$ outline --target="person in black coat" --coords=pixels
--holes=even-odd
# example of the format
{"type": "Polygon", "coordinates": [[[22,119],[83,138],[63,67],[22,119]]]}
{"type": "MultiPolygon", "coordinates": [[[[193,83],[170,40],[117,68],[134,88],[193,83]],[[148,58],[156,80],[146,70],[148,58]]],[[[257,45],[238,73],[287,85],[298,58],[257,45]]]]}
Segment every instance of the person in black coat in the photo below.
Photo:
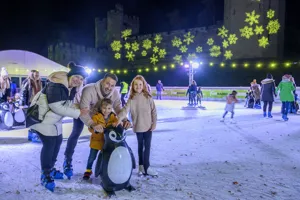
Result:
{"type": "Polygon", "coordinates": [[[274,99],[274,95],[275,97],[277,96],[275,90],[276,89],[275,82],[272,75],[268,73],[266,79],[262,80],[261,83],[262,84],[261,89],[261,99],[263,102],[264,103],[263,108],[263,116],[265,117],[272,118],[272,110],[274,99]],[[267,107],[268,105],[268,114],[266,113],[267,107]]]}

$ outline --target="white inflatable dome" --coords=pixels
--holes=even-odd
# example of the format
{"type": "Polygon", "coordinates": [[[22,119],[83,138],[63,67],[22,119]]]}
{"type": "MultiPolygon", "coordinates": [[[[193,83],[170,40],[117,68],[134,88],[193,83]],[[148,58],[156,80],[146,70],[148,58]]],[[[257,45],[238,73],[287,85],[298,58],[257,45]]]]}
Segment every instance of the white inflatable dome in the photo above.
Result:
{"type": "Polygon", "coordinates": [[[9,76],[26,76],[29,74],[30,70],[35,69],[39,71],[41,76],[47,77],[50,74],[55,71],[68,71],[68,68],[65,67],[53,61],[38,54],[32,52],[20,50],[6,50],[4,51],[0,51],[0,68],[4,66],[7,70],[9,74],[9,76]]]}

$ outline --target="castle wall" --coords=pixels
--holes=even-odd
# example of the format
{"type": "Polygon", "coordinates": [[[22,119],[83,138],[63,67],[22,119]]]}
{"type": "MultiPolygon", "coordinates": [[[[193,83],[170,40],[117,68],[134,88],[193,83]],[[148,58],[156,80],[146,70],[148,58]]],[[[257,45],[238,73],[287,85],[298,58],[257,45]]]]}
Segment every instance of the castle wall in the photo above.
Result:
{"type": "Polygon", "coordinates": [[[98,18],[96,18],[95,21],[95,48],[102,48],[107,46],[107,19],[105,18],[101,20],[98,18]]]}

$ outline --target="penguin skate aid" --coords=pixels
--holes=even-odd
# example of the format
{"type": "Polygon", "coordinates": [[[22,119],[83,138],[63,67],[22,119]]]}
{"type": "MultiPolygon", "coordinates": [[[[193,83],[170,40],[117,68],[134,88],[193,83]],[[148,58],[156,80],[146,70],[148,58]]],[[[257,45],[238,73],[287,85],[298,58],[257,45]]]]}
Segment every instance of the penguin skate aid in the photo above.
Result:
{"type": "MultiPolygon", "coordinates": [[[[65,161],[63,166],[65,175],[70,179],[73,175],[73,168],[72,164],[73,156],[78,139],[83,129],[84,125],[85,125],[99,132],[103,132],[103,127],[94,123],[91,117],[94,113],[94,108],[97,102],[105,98],[111,99],[113,102],[113,110],[118,114],[122,107],[119,91],[117,91],[115,87],[118,81],[118,77],[114,74],[106,73],[104,78],[95,83],[88,84],[77,93],[74,103],[79,104],[80,108],[87,108],[90,110],[90,114],[85,115],[80,117],[80,119],[74,119],[73,128],[70,136],[68,139],[66,149],[64,154],[65,156],[65,161]]],[[[132,124],[126,119],[124,119],[124,124],[123,124],[125,128],[129,128],[132,124]]]]}
{"type": "Polygon", "coordinates": [[[118,127],[109,126],[106,128],[104,128],[104,144],[102,150],[99,154],[95,169],[95,176],[97,177],[100,175],[102,181],[101,185],[108,196],[114,196],[116,191],[120,190],[125,189],[130,192],[136,189],[130,184],[131,174],[132,176],[132,170],[136,168],[135,163],[135,159],[131,149],[126,142],[126,133],[121,125],[117,126],[118,127]]]}

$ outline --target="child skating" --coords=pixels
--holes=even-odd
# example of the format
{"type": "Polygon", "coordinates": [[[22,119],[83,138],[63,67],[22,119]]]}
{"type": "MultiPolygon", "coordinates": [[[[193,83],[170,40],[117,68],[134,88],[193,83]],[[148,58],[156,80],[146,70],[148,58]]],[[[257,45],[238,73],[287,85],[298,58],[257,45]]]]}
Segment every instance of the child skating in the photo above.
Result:
{"type": "Polygon", "coordinates": [[[238,101],[236,97],[237,93],[236,91],[231,91],[233,92],[226,97],[226,102],[225,111],[221,120],[221,122],[224,122],[225,120],[225,118],[228,112],[231,112],[231,123],[236,123],[233,118],[234,118],[234,113],[235,103],[239,102],[238,101]]]}

